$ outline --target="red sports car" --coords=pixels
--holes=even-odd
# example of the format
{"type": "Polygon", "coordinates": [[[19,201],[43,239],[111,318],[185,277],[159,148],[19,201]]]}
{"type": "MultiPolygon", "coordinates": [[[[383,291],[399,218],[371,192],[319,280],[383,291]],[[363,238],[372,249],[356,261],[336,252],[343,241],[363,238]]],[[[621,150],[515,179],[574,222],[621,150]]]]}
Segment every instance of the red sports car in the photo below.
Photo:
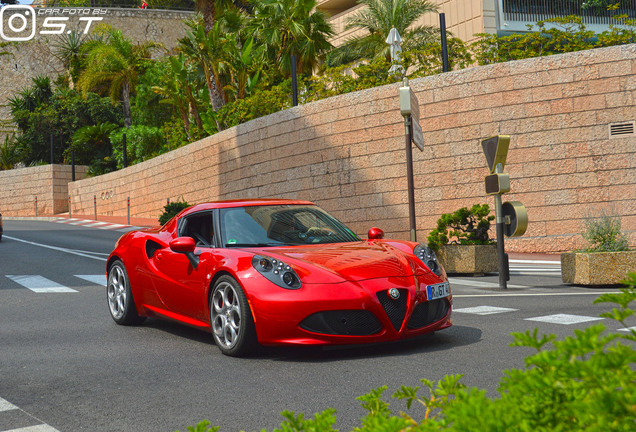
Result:
{"type": "Polygon", "coordinates": [[[110,313],[117,324],[137,324],[147,317],[167,318],[196,327],[211,330],[217,345],[225,355],[243,356],[258,345],[308,344],[313,345],[365,343],[398,340],[450,327],[452,299],[448,280],[433,251],[426,246],[411,242],[382,239],[383,232],[375,227],[370,230],[368,240],[361,239],[343,224],[311,202],[279,199],[230,201],[198,204],[183,211],[160,228],[129,232],[120,238],[107,263],[107,296],[110,313]]]}

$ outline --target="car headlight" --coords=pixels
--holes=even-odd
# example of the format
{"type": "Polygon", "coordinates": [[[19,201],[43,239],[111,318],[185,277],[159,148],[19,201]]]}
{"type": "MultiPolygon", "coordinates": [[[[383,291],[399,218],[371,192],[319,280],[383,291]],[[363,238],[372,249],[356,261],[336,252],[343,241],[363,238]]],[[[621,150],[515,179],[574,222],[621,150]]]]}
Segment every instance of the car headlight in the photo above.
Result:
{"type": "Polygon", "coordinates": [[[252,260],[252,265],[259,273],[275,284],[286,289],[298,289],[302,286],[299,278],[295,271],[288,265],[282,261],[271,257],[255,255],[252,260]]]}
{"type": "Polygon", "coordinates": [[[414,255],[418,257],[432,272],[438,276],[441,276],[442,272],[442,269],[437,260],[436,254],[430,247],[419,244],[414,249],[414,255]]]}

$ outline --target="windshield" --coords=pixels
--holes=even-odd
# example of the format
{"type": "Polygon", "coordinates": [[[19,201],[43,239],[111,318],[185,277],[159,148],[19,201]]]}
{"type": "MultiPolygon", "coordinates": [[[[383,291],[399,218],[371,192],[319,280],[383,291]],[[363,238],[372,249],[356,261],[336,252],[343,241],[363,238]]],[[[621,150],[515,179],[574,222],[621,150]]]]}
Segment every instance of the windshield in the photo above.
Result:
{"type": "Polygon", "coordinates": [[[275,206],[252,206],[220,209],[222,244],[226,247],[276,246],[334,243],[359,241],[358,237],[342,223],[321,209],[316,206],[294,205],[279,205],[275,206]]]}

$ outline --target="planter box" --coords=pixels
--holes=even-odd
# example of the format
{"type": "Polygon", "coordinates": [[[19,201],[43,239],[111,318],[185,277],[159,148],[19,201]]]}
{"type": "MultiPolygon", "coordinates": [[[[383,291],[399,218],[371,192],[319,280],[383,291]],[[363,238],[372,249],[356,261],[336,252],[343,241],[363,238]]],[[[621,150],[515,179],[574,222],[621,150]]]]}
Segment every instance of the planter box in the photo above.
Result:
{"type": "Polygon", "coordinates": [[[437,255],[439,260],[448,274],[463,274],[482,275],[485,273],[498,272],[498,266],[497,248],[495,244],[489,245],[441,245],[437,255]]]}
{"type": "Polygon", "coordinates": [[[627,278],[627,273],[636,271],[636,251],[626,251],[624,252],[612,252],[582,253],[574,252],[561,254],[561,270],[563,282],[569,284],[599,286],[604,285],[617,285],[627,278]]]}

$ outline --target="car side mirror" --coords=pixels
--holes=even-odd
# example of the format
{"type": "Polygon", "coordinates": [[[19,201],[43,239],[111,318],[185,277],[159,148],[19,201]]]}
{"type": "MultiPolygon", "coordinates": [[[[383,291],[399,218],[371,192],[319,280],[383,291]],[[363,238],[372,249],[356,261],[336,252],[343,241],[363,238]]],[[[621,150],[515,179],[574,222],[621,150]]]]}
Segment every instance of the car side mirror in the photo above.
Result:
{"type": "Polygon", "coordinates": [[[369,240],[383,239],[384,237],[384,232],[382,229],[375,227],[371,227],[368,232],[368,236],[369,240]]]}
{"type": "Polygon", "coordinates": [[[172,251],[185,254],[194,268],[198,267],[199,261],[199,257],[194,254],[196,246],[194,239],[190,237],[179,237],[169,242],[169,246],[172,251]]]}

